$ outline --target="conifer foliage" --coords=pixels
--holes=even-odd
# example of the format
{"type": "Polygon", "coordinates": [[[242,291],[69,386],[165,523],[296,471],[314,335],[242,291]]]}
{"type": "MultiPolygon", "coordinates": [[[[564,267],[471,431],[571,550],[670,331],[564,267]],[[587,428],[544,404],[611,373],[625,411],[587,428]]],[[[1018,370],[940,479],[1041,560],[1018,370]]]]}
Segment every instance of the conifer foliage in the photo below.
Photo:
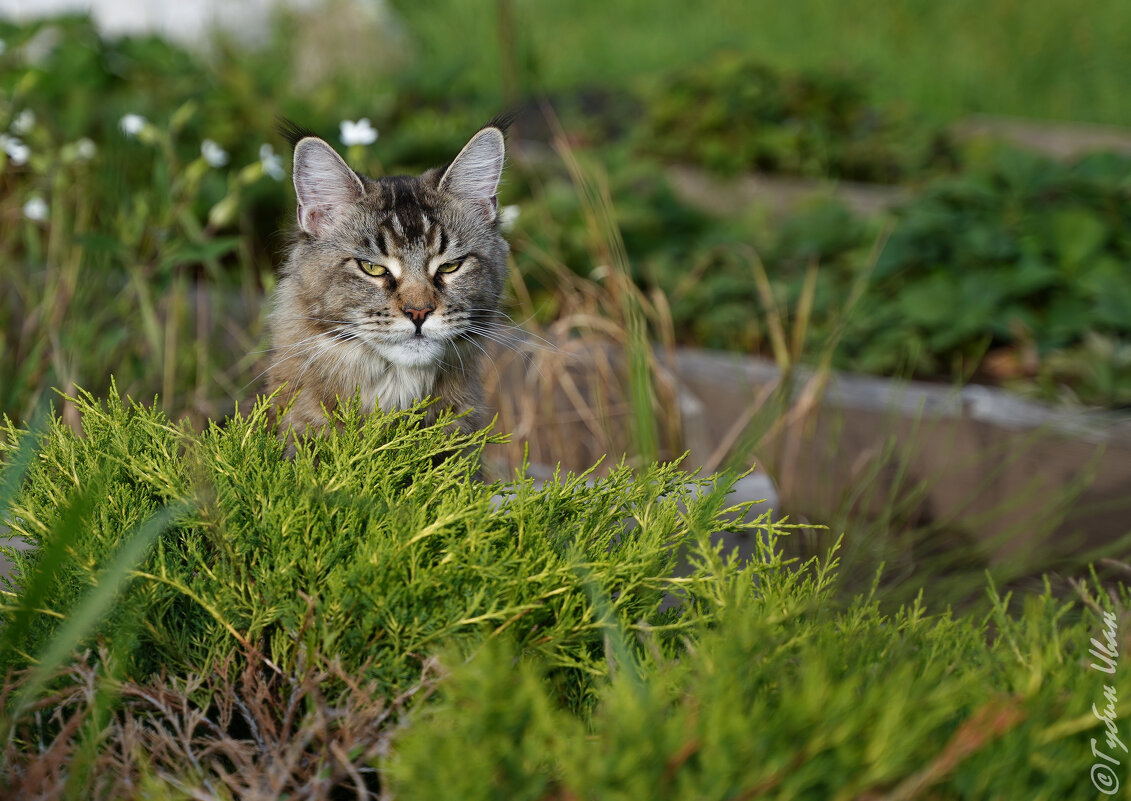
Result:
{"type": "MultiPolygon", "coordinates": [[[[333,432],[304,442],[294,459],[285,459],[265,404],[196,435],[157,410],[126,401],[79,396],[83,437],[56,418],[37,438],[37,452],[9,514],[11,531],[38,546],[16,556],[20,572],[29,578],[62,540],[64,555],[47,586],[26,635],[5,657],[8,667],[20,666],[47,643],[58,623],[93,586],[129,533],[163,510],[174,509],[170,523],[129,573],[113,612],[92,632],[129,645],[119,652],[129,675],[140,678],[162,669],[196,669],[218,664],[240,648],[252,648],[284,669],[293,665],[302,646],[339,656],[346,669],[361,670],[384,691],[397,693],[419,678],[422,661],[442,645],[471,644],[506,632],[524,650],[569,675],[571,699],[582,703],[589,677],[605,674],[605,631],[612,627],[657,629],[667,640],[712,610],[706,577],[672,578],[677,551],[687,544],[709,548],[708,533],[728,527],[773,529],[767,521],[724,523],[727,481],[692,481],[673,465],[659,465],[635,474],[625,466],[600,479],[569,474],[537,488],[529,478],[491,485],[471,478],[483,447],[498,435],[448,433],[449,416],[422,427],[423,407],[388,415],[363,416],[355,403],[332,414],[333,432]],[[660,611],[661,600],[672,591],[690,599],[684,612],[660,611]]],[[[10,452],[29,434],[9,426],[5,434],[10,452]]]]}
{"type": "Polygon", "coordinates": [[[784,527],[727,502],[734,477],[693,478],[669,464],[590,475],[485,483],[473,479],[480,453],[497,434],[451,434],[450,417],[423,426],[424,408],[365,417],[356,402],[331,415],[331,428],[286,459],[265,404],[198,434],[148,406],[79,394],[81,437],[57,418],[32,431],[4,426],[0,510],[9,529],[36,545],[18,560],[19,579],[3,596],[0,654],[7,675],[0,693],[0,789],[5,797],[320,799],[355,797],[451,799],[735,799],[1092,798],[1090,742],[1107,731],[1091,709],[1113,697],[1116,728],[1131,717],[1131,662],[1120,655],[1112,675],[1089,668],[1092,639],[1127,641],[1129,595],[1082,591],[1083,607],[1037,593],[1018,608],[991,590],[988,616],[930,615],[919,605],[886,611],[872,594],[846,603],[834,594],[835,558],[790,564],[777,548],[784,527]],[[719,550],[711,534],[728,528],[754,534],[757,555],[745,564],[719,550]]]}

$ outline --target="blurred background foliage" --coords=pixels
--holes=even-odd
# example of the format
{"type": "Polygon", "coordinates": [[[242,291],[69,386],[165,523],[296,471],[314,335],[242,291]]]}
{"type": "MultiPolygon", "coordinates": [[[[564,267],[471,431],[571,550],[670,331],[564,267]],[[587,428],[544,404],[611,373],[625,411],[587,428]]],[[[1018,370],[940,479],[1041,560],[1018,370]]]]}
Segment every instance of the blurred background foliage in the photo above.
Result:
{"type": "Polygon", "coordinates": [[[608,265],[587,206],[560,157],[564,149],[607,187],[632,279],[648,298],[663,297],[652,316],[653,338],[774,356],[773,326],[787,328],[806,362],[830,352],[833,367],[904,377],[1001,383],[1047,399],[1110,407],[1131,404],[1131,157],[1110,152],[1060,159],[960,133],[955,122],[983,113],[1131,125],[1119,76],[1129,74],[1131,18],[1116,0],[1093,3],[1087,15],[1062,0],[884,4],[806,0],[794,5],[716,0],[703,6],[629,1],[552,5],[506,0],[488,6],[432,0],[395,4],[373,15],[340,1],[313,12],[281,12],[253,38],[219,33],[200,49],[149,36],[106,39],[82,16],[0,24],[0,130],[8,131],[0,176],[0,410],[22,418],[53,387],[105,388],[112,372],[134,397],[158,396],[166,410],[201,422],[253,394],[265,344],[262,314],[293,204],[289,186],[270,179],[272,150],[288,161],[275,127],[278,116],[294,118],[340,145],[339,121],[368,118],[381,134],[375,145],[342,148],[353,165],[374,175],[418,170],[446,161],[481,123],[503,107],[518,110],[502,204],[521,208],[511,236],[518,279],[512,309],[537,327],[567,313],[562,281],[604,283],[608,265]],[[776,210],[728,201],[734,185],[752,174],[808,189],[804,200],[776,210]],[[696,201],[684,187],[688,171],[707,183],[715,203],[696,201]],[[226,164],[213,166],[201,153],[206,138],[226,152],[226,164]],[[132,136],[122,131],[125,115],[140,115],[149,125],[132,136]],[[856,191],[881,193],[879,207],[857,202],[856,191]],[[753,272],[764,267],[771,296],[759,291],[753,272]]]}

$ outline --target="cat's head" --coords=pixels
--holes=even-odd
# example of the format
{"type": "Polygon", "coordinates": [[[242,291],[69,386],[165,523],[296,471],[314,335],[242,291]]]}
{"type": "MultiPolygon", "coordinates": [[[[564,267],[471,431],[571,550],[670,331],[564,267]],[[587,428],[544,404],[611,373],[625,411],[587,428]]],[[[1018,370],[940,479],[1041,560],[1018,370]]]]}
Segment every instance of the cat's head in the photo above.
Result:
{"type": "Polygon", "coordinates": [[[460,343],[488,336],[503,292],[509,248],[499,231],[496,194],[504,162],[504,124],[492,123],[477,132],[449,165],[420,175],[367,178],[354,172],[326,141],[312,135],[295,136],[293,176],[298,203],[298,235],[284,277],[290,284],[287,314],[305,318],[311,327],[341,343],[366,344],[391,363],[407,366],[437,364],[460,343]]]}

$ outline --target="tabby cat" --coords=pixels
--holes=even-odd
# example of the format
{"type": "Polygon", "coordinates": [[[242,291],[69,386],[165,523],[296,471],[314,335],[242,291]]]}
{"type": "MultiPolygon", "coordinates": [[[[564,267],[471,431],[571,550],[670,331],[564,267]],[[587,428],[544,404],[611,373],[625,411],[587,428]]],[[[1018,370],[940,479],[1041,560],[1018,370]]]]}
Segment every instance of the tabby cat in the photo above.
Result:
{"type": "Polygon", "coordinates": [[[369,178],[354,172],[327,142],[292,125],[283,129],[294,146],[293,179],[298,201],[298,227],[277,285],[270,321],[274,361],[268,371],[268,392],[283,388],[277,402],[287,410],[280,429],[300,436],[325,424],[323,410],[359,392],[365,411],[403,409],[428,396],[439,400],[429,408],[433,420],[442,408],[466,414],[457,425],[468,432],[482,427],[485,421],[480,365],[488,341],[498,336],[500,299],[506,277],[508,246],[499,230],[496,194],[503,166],[505,121],[493,121],[474,135],[450,164],[415,176],[369,178]]]}

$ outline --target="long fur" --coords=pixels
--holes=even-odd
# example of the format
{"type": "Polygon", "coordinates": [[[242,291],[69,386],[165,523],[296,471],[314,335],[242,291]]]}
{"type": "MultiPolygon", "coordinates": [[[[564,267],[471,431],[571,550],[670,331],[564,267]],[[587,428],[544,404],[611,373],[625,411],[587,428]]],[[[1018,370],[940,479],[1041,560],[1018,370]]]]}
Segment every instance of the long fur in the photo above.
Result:
{"type": "MultiPolygon", "coordinates": [[[[266,390],[280,392],[280,408],[287,408],[283,428],[300,436],[325,424],[323,410],[360,391],[365,408],[398,409],[426,397],[438,398],[431,415],[446,407],[464,414],[459,427],[471,430],[485,423],[480,365],[489,345],[509,337],[498,310],[505,281],[508,248],[496,224],[493,199],[503,160],[501,137],[479,133],[445,171],[431,170],[419,177],[399,176],[374,179],[356,175],[326,144],[304,128],[284,119],[279,130],[295,147],[295,184],[299,192],[299,233],[281,270],[270,321],[273,349],[266,390]],[[440,175],[456,176],[446,186],[440,175]]],[[[503,131],[506,118],[484,127],[503,131]]]]}

